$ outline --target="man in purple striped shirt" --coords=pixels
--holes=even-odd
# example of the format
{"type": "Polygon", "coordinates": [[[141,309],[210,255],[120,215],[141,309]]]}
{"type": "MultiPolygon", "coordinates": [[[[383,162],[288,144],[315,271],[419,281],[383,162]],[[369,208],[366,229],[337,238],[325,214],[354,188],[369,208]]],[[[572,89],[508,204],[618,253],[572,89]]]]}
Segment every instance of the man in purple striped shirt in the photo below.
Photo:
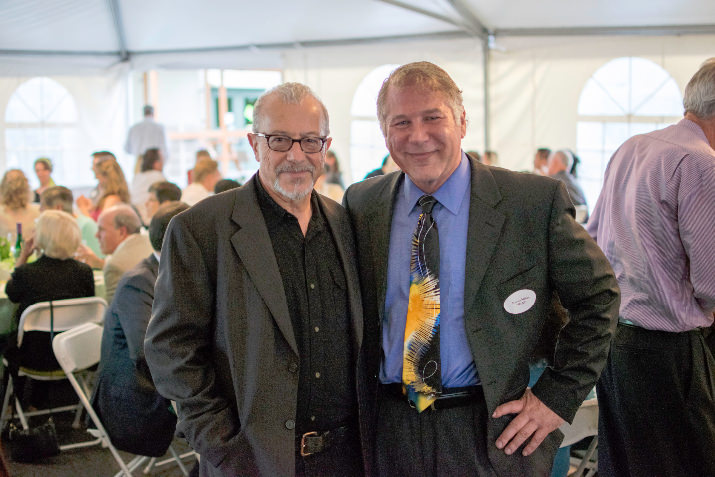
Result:
{"type": "Polygon", "coordinates": [[[686,86],[684,97],[685,117],[676,125],[629,139],[614,153],[606,172],[603,188],[587,228],[611,262],[621,290],[621,299],[619,323],[606,367],[597,386],[599,405],[599,476],[654,476],[715,475],[715,363],[712,339],[706,340],[712,331],[715,292],[715,58],[709,58],[686,86]]]}

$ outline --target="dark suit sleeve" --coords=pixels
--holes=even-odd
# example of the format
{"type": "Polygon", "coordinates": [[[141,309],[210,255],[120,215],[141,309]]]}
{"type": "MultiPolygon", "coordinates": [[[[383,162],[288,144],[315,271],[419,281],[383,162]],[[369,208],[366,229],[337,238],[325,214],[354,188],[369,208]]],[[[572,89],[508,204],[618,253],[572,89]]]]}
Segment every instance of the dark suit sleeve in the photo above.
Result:
{"type": "Polygon", "coordinates": [[[157,389],[165,397],[177,402],[179,418],[178,431],[183,433],[193,448],[217,468],[236,445],[239,429],[239,421],[223,394],[233,392],[218,388],[216,372],[212,364],[215,300],[214,281],[205,256],[211,240],[204,230],[200,230],[203,239],[200,245],[184,216],[180,215],[171,220],[164,240],[155,292],[154,306],[145,341],[145,356],[157,389]]]}
{"type": "Polygon", "coordinates": [[[570,320],[561,331],[556,348],[553,367],[546,370],[533,388],[534,394],[551,409],[567,421],[571,422],[578,408],[595,384],[605,364],[617,322],[620,297],[618,285],[608,260],[583,227],[573,220],[573,211],[566,188],[560,183],[554,193],[549,230],[549,277],[563,304],[569,313],[570,320]]]}

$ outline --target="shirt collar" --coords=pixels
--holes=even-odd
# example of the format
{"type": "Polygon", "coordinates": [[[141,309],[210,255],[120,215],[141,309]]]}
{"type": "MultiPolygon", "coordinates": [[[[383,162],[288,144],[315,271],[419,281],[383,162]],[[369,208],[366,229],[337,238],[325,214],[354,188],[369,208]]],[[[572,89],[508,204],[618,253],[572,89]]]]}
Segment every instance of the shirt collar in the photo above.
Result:
{"type": "MultiPolygon", "coordinates": [[[[458,214],[466,190],[470,185],[470,164],[464,152],[462,150],[460,164],[440,188],[431,195],[445,208],[454,215],[458,214]]],[[[411,204],[410,211],[415,207],[419,198],[426,194],[415,185],[409,177],[405,173],[404,192],[404,196],[408,204],[411,204]]]]}
{"type": "Polygon", "coordinates": [[[709,145],[707,137],[702,129],[698,124],[691,120],[686,118],[682,118],[678,124],[684,126],[697,135],[704,141],[709,145]]]}

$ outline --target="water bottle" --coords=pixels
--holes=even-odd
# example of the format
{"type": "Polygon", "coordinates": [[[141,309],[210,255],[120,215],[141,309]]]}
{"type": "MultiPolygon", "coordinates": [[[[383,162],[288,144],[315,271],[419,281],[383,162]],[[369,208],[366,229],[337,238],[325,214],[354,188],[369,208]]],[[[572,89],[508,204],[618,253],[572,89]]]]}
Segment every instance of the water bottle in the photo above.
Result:
{"type": "Polygon", "coordinates": [[[14,248],[14,258],[17,258],[16,259],[20,256],[21,252],[24,242],[24,240],[22,236],[22,224],[18,222],[16,225],[17,229],[17,236],[14,248]]]}

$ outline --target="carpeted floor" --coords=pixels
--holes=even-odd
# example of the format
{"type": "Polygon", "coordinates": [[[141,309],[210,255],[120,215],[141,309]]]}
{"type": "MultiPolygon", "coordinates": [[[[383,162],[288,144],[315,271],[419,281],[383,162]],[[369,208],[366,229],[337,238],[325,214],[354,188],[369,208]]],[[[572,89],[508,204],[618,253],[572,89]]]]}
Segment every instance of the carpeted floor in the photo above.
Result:
{"type": "MultiPolygon", "coordinates": [[[[96,445],[94,446],[63,451],[57,456],[50,458],[43,462],[28,464],[13,462],[8,454],[6,445],[4,450],[11,477],[111,477],[121,470],[109,449],[96,445]]],[[[72,429],[72,422],[75,414],[71,412],[64,412],[53,415],[61,445],[91,440],[93,438],[85,431],[84,419],[80,429],[72,429]]],[[[151,475],[161,477],[179,477],[183,475],[175,461],[152,470],[151,475]]],[[[181,455],[191,450],[183,439],[175,439],[171,446],[181,455]]],[[[195,456],[187,456],[182,461],[189,472],[196,462],[195,456]]],[[[134,455],[119,451],[126,464],[132,459],[134,455]]],[[[143,476],[144,465],[132,473],[135,477],[143,476]]],[[[42,422],[48,416],[37,416],[33,418],[42,422]]],[[[158,461],[172,457],[169,453],[158,461]]],[[[60,388],[54,394],[64,394],[60,388]]]]}
{"type": "MultiPolygon", "coordinates": [[[[112,477],[121,469],[109,449],[95,446],[63,451],[58,456],[49,458],[44,462],[32,464],[15,463],[6,455],[11,477],[112,477]]],[[[60,445],[88,440],[92,437],[82,429],[77,430],[71,428],[72,413],[57,413],[55,419],[60,445]]],[[[174,461],[153,470],[150,475],[164,477],[179,477],[183,475],[179,467],[174,461]]],[[[190,451],[184,440],[175,439],[172,446],[180,455],[190,451]]],[[[188,456],[181,460],[189,472],[196,461],[194,457],[188,456]]],[[[134,455],[119,451],[123,460],[128,463],[134,455]]],[[[133,476],[143,476],[144,466],[133,472],[133,476]]],[[[166,459],[172,457],[167,453],[166,459]]]]}

